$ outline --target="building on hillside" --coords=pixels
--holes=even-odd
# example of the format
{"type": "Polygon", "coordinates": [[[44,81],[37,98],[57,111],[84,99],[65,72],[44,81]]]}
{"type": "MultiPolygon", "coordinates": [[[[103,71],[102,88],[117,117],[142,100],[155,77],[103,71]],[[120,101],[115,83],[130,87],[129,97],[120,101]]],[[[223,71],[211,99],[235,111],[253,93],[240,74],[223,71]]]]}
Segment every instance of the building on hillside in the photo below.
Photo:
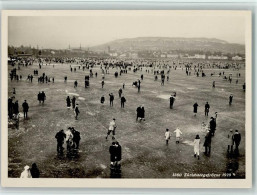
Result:
{"type": "Polygon", "coordinates": [[[216,56],[212,55],[207,57],[209,58],[207,59],[214,60],[228,60],[228,57],[226,56],[222,56],[214,55],[216,56]]]}
{"type": "Polygon", "coordinates": [[[243,60],[243,58],[237,55],[237,56],[232,57],[232,60],[243,60]]]}
{"type": "Polygon", "coordinates": [[[177,54],[167,54],[167,58],[178,58],[180,56],[177,54]]]}
{"type": "Polygon", "coordinates": [[[118,55],[118,53],[114,52],[113,53],[109,53],[110,56],[113,57],[117,57],[118,55]]]}
{"type": "Polygon", "coordinates": [[[198,54],[193,55],[195,56],[189,56],[186,58],[191,59],[206,59],[206,55],[202,54],[204,55],[198,54]]]}

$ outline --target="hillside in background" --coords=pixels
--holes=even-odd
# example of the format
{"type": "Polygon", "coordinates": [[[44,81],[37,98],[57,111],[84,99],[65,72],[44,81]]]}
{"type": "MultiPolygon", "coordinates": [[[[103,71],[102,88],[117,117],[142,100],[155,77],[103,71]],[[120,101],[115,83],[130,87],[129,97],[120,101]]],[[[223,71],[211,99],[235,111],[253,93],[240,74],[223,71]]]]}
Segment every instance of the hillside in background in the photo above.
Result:
{"type": "Polygon", "coordinates": [[[167,52],[180,50],[183,51],[192,51],[213,52],[232,53],[245,54],[245,45],[240,44],[229,43],[225,41],[217,39],[201,38],[180,38],[158,37],[139,37],[137,38],[133,38],[121,39],[113,41],[97,46],[91,47],[89,50],[99,52],[108,51],[108,46],[111,51],[127,52],[126,51],[157,51],[167,52]]]}

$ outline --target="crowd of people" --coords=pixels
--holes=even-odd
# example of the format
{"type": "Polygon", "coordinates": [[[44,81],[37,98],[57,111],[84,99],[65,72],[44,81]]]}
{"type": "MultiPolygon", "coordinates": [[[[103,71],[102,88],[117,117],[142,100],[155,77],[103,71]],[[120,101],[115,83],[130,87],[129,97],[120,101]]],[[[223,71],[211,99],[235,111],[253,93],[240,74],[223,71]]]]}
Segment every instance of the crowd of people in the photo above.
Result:
{"type": "MultiPolygon", "coordinates": [[[[121,76],[124,72],[126,75],[129,69],[134,72],[141,71],[144,66],[147,74],[153,73],[154,77],[154,80],[157,81],[159,75],[161,79],[161,86],[164,86],[165,78],[169,82],[170,74],[170,69],[185,68],[186,75],[189,76],[194,75],[198,78],[201,73],[202,77],[206,76],[205,68],[217,68],[221,69],[232,68],[238,68],[238,65],[233,63],[227,63],[222,68],[221,64],[199,63],[196,65],[189,62],[181,62],[175,63],[171,66],[165,63],[160,64],[158,61],[136,60],[128,62],[116,60],[108,60],[104,59],[98,60],[85,60],[81,59],[79,60],[75,60],[79,65],[75,67],[70,67],[70,72],[76,72],[78,70],[90,69],[90,79],[94,76],[97,77],[97,72],[94,73],[92,69],[98,65],[102,71],[101,86],[104,89],[106,74],[109,74],[109,69],[115,67],[120,70],[115,72],[114,77],[121,76]],[[164,70],[156,70],[159,68],[164,70]]],[[[66,142],[67,148],[67,155],[79,149],[80,133],[72,127],[69,127],[67,131],[61,130],[57,133],[55,137],[57,141],[57,151],[58,155],[63,155],[64,149],[64,142],[66,142]]],[[[216,131],[217,114],[215,117],[211,117],[204,139],[203,148],[204,146],[206,156],[210,156],[211,150],[211,143],[216,131]]],[[[111,160],[111,169],[120,170],[121,152],[121,145],[116,141],[113,142],[109,149],[111,160]]],[[[227,151],[231,154],[234,153],[238,155],[239,153],[239,147],[241,139],[241,135],[237,129],[236,131],[228,135],[229,142],[227,151]]],[[[80,111],[74,95],[71,99],[68,95],[66,101],[67,108],[72,108],[74,112],[75,118],[77,121],[80,111]]],[[[18,100],[13,104],[13,98],[8,98],[8,114],[9,118],[13,118],[13,115],[19,114],[19,109],[18,100]]],[[[200,158],[200,147],[201,139],[199,134],[197,133],[193,142],[194,148],[194,157],[200,158]]],[[[141,105],[136,108],[136,121],[138,122],[145,121],[145,110],[144,105],[141,105]]],[[[109,135],[112,135],[112,140],[116,140],[115,135],[117,126],[114,117],[109,126],[106,137],[107,141],[109,135]]],[[[121,88],[117,90],[118,92],[121,108],[125,108],[126,99],[124,95],[125,83],[123,83],[121,88]]],[[[144,74],[141,74],[139,79],[133,82],[132,86],[136,87],[138,92],[139,93],[144,80],[144,74]]],[[[181,143],[183,133],[180,128],[176,128],[174,131],[176,143],[177,144],[181,143]]],[[[24,119],[28,119],[28,114],[29,106],[26,99],[22,104],[24,119]]],[[[51,81],[50,77],[43,73],[42,76],[38,76],[38,83],[46,83],[51,81]]],[[[176,98],[176,91],[169,97],[170,109],[173,109],[176,98]]],[[[209,102],[206,102],[204,106],[204,115],[208,118],[211,108],[209,102]]],[[[46,96],[44,91],[38,93],[37,101],[44,103],[46,96]]],[[[165,134],[165,140],[167,147],[172,135],[167,127],[165,134]]],[[[109,99],[110,107],[113,107],[115,98],[113,93],[109,93],[109,99]]],[[[193,105],[193,112],[196,117],[199,105],[196,101],[193,105]]],[[[17,69],[15,68],[11,71],[10,76],[11,80],[16,77],[17,69]]],[[[74,89],[80,87],[78,80],[74,80],[74,89]]],[[[101,95],[100,100],[101,105],[105,103],[105,95],[101,95]]],[[[62,59],[61,63],[71,62],[74,63],[74,60],[68,59],[62,59]]],[[[85,77],[85,87],[89,87],[89,77],[85,77]]],[[[232,93],[229,97],[229,105],[232,105],[233,97],[232,93]]],[[[29,74],[28,79],[31,83],[34,77],[29,74]]],[[[41,69],[44,61],[42,59],[39,64],[39,69],[41,69]]],[[[48,64],[61,61],[52,60],[54,61],[47,61],[48,64]]],[[[211,87],[215,88],[217,86],[214,80],[211,87]]],[[[34,70],[34,76],[38,75],[38,70],[34,70]]],[[[224,75],[224,71],[220,71],[219,76],[224,75]]],[[[232,83],[232,78],[229,74],[229,82],[232,83]]],[[[67,82],[68,77],[64,76],[64,81],[67,82]]],[[[212,77],[217,73],[211,73],[212,77]]],[[[245,82],[242,89],[245,90],[245,82]]],[[[54,77],[52,77],[52,81],[54,84],[54,77]]],[[[30,170],[27,166],[25,170],[30,170]]],[[[236,84],[239,83],[237,79],[236,84]]],[[[237,77],[241,77],[238,74],[237,77]]]]}

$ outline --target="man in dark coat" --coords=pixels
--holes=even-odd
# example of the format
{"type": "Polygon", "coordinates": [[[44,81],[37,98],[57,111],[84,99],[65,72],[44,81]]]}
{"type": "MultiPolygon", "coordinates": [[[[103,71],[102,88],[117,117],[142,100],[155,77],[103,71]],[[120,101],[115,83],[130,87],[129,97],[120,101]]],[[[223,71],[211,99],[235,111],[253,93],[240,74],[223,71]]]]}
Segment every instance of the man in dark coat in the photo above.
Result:
{"type": "Polygon", "coordinates": [[[120,88],[118,92],[119,96],[120,99],[122,94],[122,89],[120,88]]]}
{"type": "Polygon", "coordinates": [[[14,114],[16,114],[16,116],[19,112],[19,107],[18,100],[17,100],[14,105],[14,114]]]}
{"type": "Polygon", "coordinates": [[[105,99],[104,95],[103,95],[100,100],[100,101],[102,105],[105,101],[105,99]]]}
{"type": "Polygon", "coordinates": [[[212,138],[211,133],[209,130],[205,137],[204,148],[205,146],[205,153],[206,155],[210,155],[211,149],[211,140],[212,138]]]}
{"type": "Polygon", "coordinates": [[[32,178],[39,178],[40,174],[39,170],[35,162],[34,164],[33,162],[32,167],[30,170],[32,178]]]}
{"type": "Polygon", "coordinates": [[[71,101],[69,96],[67,96],[66,101],[67,106],[69,109],[71,105],[71,101]]]}
{"type": "Polygon", "coordinates": [[[40,91],[37,96],[39,103],[41,103],[42,99],[42,95],[40,91]]]}
{"type": "Polygon", "coordinates": [[[114,96],[111,92],[109,95],[110,99],[110,106],[113,106],[114,96]]]}
{"type": "Polygon", "coordinates": [[[233,97],[232,93],[229,97],[229,105],[233,104],[232,103],[233,97]]]}
{"type": "Polygon", "coordinates": [[[115,142],[112,142],[112,144],[109,148],[110,157],[111,165],[112,167],[114,165],[116,154],[116,149],[115,142]]]}
{"type": "Polygon", "coordinates": [[[64,141],[66,137],[66,134],[65,134],[63,129],[59,131],[55,136],[55,137],[57,140],[57,153],[63,154],[63,148],[64,150],[63,145],[64,141]]]}
{"type": "Polygon", "coordinates": [[[80,132],[79,132],[73,128],[72,127],[73,139],[73,140],[75,144],[75,149],[78,149],[79,148],[79,144],[81,137],[80,136],[80,132]]]}
{"type": "Polygon", "coordinates": [[[124,96],[122,96],[121,99],[121,108],[124,108],[124,103],[125,105],[126,100],[124,96]]]}
{"type": "Polygon", "coordinates": [[[75,114],[75,119],[78,120],[78,115],[80,112],[78,106],[78,105],[77,103],[74,110],[75,114]]]}
{"type": "Polygon", "coordinates": [[[205,116],[208,116],[209,111],[210,107],[211,106],[207,103],[209,102],[206,102],[205,107],[205,116]]]}
{"type": "Polygon", "coordinates": [[[195,117],[196,115],[198,106],[197,101],[193,106],[194,110],[192,111],[195,113],[195,117]]]}
{"type": "Polygon", "coordinates": [[[13,116],[13,105],[12,98],[8,98],[8,113],[10,120],[13,116]]]}
{"type": "Polygon", "coordinates": [[[117,163],[117,167],[120,168],[121,165],[120,162],[122,158],[122,148],[119,143],[120,142],[116,142],[115,146],[116,144],[116,159],[115,159],[117,163]]]}
{"type": "Polygon", "coordinates": [[[46,100],[46,96],[43,90],[41,93],[41,99],[44,105],[45,98],[46,100]]]}
{"type": "Polygon", "coordinates": [[[27,120],[28,117],[28,113],[27,115],[29,108],[29,106],[27,102],[26,101],[25,99],[22,105],[24,114],[24,120],[26,118],[27,120]]]}
{"type": "Polygon", "coordinates": [[[233,136],[233,141],[235,145],[235,153],[238,154],[239,153],[239,149],[238,148],[240,144],[241,140],[241,134],[237,131],[239,130],[235,130],[235,132],[233,136]]]}
{"type": "Polygon", "coordinates": [[[210,124],[210,131],[212,136],[214,136],[216,128],[216,123],[213,117],[211,117],[210,124]]]}
{"type": "Polygon", "coordinates": [[[141,106],[139,106],[136,111],[137,112],[137,116],[136,120],[137,122],[139,117],[141,121],[141,106]]]}
{"type": "Polygon", "coordinates": [[[75,95],[74,97],[73,95],[72,101],[72,105],[73,109],[75,109],[76,101],[75,95]]]}
{"type": "Polygon", "coordinates": [[[170,109],[173,109],[173,105],[175,101],[175,97],[171,95],[170,100],[170,109]]]}

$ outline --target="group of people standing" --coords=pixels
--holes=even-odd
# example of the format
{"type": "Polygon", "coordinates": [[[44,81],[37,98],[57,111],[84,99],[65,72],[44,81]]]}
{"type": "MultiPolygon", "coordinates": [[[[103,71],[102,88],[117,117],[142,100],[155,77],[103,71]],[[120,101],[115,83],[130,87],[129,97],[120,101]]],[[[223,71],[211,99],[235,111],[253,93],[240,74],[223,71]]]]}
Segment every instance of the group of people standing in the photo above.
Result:
{"type": "Polygon", "coordinates": [[[73,127],[69,127],[67,131],[65,133],[63,129],[56,133],[55,137],[57,141],[57,152],[59,155],[63,155],[64,147],[63,148],[64,141],[66,141],[67,149],[67,154],[69,154],[76,150],[76,152],[79,148],[79,144],[81,139],[80,134],[80,132],[74,129],[76,128],[73,127]]]}
{"type": "Polygon", "coordinates": [[[138,107],[137,107],[136,111],[137,115],[136,120],[137,121],[141,122],[142,120],[145,121],[145,110],[143,105],[142,105],[138,107]]]}

